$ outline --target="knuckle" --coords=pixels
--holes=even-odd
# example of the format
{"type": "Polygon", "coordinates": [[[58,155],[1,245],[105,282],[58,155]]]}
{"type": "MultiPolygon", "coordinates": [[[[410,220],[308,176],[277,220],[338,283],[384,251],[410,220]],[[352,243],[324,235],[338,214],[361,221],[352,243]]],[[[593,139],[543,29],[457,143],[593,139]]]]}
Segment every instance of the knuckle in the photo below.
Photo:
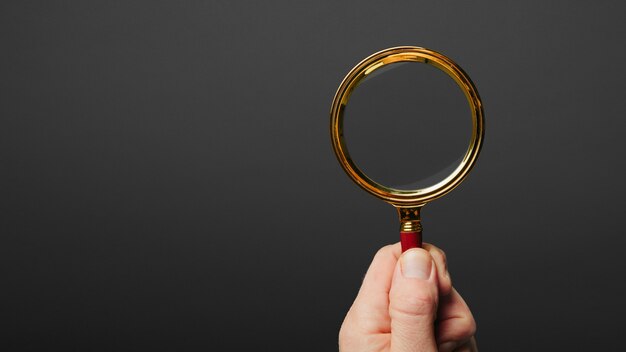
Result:
{"type": "Polygon", "coordinates": [[[441,261],[444,265],[447,264],[447,256],[444,251],[438,248],[433,246],[432,253],[435,256],[441,261]]]}
{"type": "Polygon", "coordinates": [[[389,249],[388,250],[389,245],[382,247],[376,251],[375,257],[379,257],[385,255],[385,254],[389,249]]]}
{"type": "Polygon", "coordinates": [[[458,317],[443,321],[444,322],[439,322],[439,326],[438,339],[445,341],[456,341],[462,344],[468,342],[476,334],[476,324],[473,318],[471,316],[467,317],[458,317]]]}
{"type": "Polygon", "coordinates": [[[379,249],[378,250],[375,255],[374,257],[377,258],[388,256],[392,254],[393,252],[394,245],[386,245],[379,249]]]}
{"type": "Polygon", "coordinates": [[[477,330],[477,326],[475,320],[472,318],[470,318],[468,324],[467,328],[467,332],[470,337],[475,335],[475,334],[477,330]]]}
{"type": "Polygon", "coordinates": [[[435,262],[437,266],[439,274],[440,274],[440,278],[447,282],[447,284],[451,285],[451,281],[450,276],[448,272],[448,263],[446,255],[443,251],[442,251],[438,249],[432,253],[433,258],[435,258],[435,262]]]}
{"type": "Polygon", "coordinates": [[[353,325],[348,318],[343,322],[343,323],[340,329],[338,338],[340,346],[342,345],[354,343],[353,342],[355,339],[355,329],[353,325]]]}
{"type": "Polygon", "coordinates": [[[445,252],[443,250],[439,249],[439,253],[441,254],[443,262],[447,264],[447,256],[445,252]]]}
{"type": "Polygon", "coordinates": [[[457,323],[456,329],[458,336],[458,340],[465,340],[470,338],[475,335],[477,327],[475,322],[473,318],[469,317],[462,319],[457,323]]]}
{"type": "Polygon", "coordinates": [[[419,292],[418,293],[395,295],[390,300],[390,315],[392,319],[410,316],[414,317],[417,316],[433,316],[437,308],[437,300],[435,296],[429,293],[419,292]]]}

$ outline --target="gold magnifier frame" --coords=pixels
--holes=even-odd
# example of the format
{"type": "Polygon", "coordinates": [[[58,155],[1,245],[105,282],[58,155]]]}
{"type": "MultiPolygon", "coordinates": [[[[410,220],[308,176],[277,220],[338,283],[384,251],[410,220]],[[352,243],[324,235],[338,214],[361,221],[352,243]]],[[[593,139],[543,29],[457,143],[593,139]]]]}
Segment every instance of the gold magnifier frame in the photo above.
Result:
{"type": "MultiPolygon", "coordinates": [[[[484,137],[484,116],[482,103],[476,88],[466,73],[457,64],[447,57],[435,51],[415,46],[401,46],[383,50],[368,57],[355,66],[342,81],[334,97],[330,114],[330,125],[332,145],[336,156],[343,169],[354,182],[369,193],[391,204],[398,209],[401,225],[401,233],[419,233],[417,245],[421,245],[421,235],[420,210],[425,204],[446,194],[452,190],[464,180],[475,163],[480,152],[484,137]],[[402,62],[416,62],[431,65],[443,71],[457,83],[466,97],[470,107],[472,122],[472,133],[467,151],[456,169],[449,175],[434,185],[425,188],[413,190],[402,190],[388,187],[378,183],[370,178],[360,170],[350,156],[343,133],[343,122],[345,110],[352,92],[367,76],[388,65],[402,62]]],[[[403,172],[400,164],[398,172],[403,172]]],[[[409,249],[403,245],[403,250],[409,249]]]]}

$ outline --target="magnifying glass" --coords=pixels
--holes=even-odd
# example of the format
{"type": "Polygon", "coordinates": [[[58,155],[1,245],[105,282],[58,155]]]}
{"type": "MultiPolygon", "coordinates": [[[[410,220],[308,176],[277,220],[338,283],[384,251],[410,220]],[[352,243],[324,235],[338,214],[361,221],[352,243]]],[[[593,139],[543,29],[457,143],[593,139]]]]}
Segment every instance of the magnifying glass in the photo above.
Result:
{"type": "Polygon", "coordinates": [[[419,47],[404,46],[386,49],[369,56],[354,67],[343,80],[336,93],[332,104],[330,125],[332,145],[339,162],[350,178],[364,190],[394,206],[398,212],[400,223],[400,237],[403,252],[410,248],[421,247],[422,241],[421,209],[425,204],[450,192],[464,180],[476,161],[484,139],[484,118],[482,103],[475,87],[465,72],[449,58],[437,52],[419,47]]]}

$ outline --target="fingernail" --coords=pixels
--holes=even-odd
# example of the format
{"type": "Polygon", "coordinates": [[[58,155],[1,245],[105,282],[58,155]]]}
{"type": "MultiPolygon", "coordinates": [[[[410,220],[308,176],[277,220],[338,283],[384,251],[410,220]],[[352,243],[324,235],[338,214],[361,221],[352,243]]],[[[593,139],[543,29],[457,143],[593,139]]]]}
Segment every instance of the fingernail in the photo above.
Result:
{"type": "Polygon", "coordinates": [[[451,352],[456,348],[457,344],[456,342],[452,341],[451,342],[447,342],[440,345],[439,344],[438,351],[441,352],[451,352]]]}
{"type": "Polygon", "coordinates": [[[419,249],[411,249],[402,254],[401,264],[401,268],[403,276],[407,278],[415,278],[423,280],[427,280],[430,276],[431,272],[432,260],[430,256],[426,251],[419,249]]]}

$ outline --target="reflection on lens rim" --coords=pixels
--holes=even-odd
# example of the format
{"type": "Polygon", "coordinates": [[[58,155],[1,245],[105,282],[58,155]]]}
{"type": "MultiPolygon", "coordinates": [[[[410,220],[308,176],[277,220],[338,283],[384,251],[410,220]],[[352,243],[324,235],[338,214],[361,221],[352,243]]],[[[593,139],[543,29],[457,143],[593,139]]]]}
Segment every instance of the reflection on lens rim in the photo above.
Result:
{"type": "MultiPolygon", "coordinates": [[[[342,167],[354,182],[370,193],[396,206],[421,206],[448,193],[463,181],[475,163],[481,148],[484,136],[484,118],[482,103],[475,87],[464,71],[450,59],[440,53],[424,48],[409,46],[404,46],[386,49],[369,56],[352,69],[344,79],[336,92],[331,108],[331,138],[334,151],[342,167]],[[399,62],[418,62],[431,65],[443,71],[457,83],[465,95],[470,106],[472,121],[472,135],[467,151],[460,164],[450,175],[436,184],[423,189],[411,190],[403,190],[387,187],[376,182],[364,174],[356,165],[349,155],[344,138],[343,129],[343,119],[346,106],[352,92],[367,75],[387,65],[399,62]]],[[[398,172],[402,172],[400,164],[398,172]]]]}

